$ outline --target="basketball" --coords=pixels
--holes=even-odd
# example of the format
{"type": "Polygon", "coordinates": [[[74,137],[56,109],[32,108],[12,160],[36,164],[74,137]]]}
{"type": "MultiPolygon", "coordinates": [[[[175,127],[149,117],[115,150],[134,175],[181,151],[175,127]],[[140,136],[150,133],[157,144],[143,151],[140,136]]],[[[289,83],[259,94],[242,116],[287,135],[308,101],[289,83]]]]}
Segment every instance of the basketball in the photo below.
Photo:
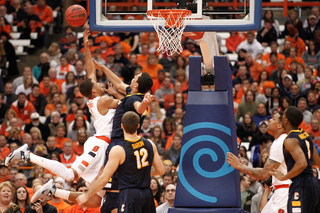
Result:
{"type": "Polygon", "coordinates": [[[72,5],[66,10],[65,14],[65,18],[68,24],[72,26],[73,27],[79,27],[83,25],[86,22],[87,18],[87,11],[80,5],[72,5]]]}

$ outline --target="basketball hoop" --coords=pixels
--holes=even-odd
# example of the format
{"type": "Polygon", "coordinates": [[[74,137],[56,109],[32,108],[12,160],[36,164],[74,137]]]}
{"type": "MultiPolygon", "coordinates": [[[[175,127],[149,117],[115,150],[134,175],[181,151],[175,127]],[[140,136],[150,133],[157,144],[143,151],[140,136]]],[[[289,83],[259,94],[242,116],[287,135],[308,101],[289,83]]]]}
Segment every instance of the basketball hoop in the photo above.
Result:
{"type": "Polygon", "coordinates": [[[158,35],[159,39],[159,46],[157,50],[159,52],[165,53],[170,56],[176,53],[180,54],[183,50],[181,43],[182,35],[185,28],[188,20],[190,20],[191,16],[191,10],[173,9],[163,9],[161,10],[151,10],[147,11],[147,17],[152,23],[158,35]]]}

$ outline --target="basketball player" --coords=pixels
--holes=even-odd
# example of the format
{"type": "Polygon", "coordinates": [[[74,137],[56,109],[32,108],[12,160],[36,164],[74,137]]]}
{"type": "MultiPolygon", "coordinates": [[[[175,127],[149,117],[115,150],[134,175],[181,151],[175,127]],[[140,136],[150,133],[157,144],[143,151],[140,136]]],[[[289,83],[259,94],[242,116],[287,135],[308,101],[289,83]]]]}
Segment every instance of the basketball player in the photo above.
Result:
{"type": "Polygon", "coordinates": [[[297,107],[291,106],[285,110],[282,121],[283,126],[288,135],[284,141],[283,153],[287,167],[287,172],[285,175],[278,170],[274,170],[269,173],[273,175],[281,181],[291,179],[292,183],[290,186],[287,208],[289,213],[295,212],[308,213],[316,213],[320,212],[317,206],[320,188],[316,179],[313,175],[312,165],[314,164],[318,166],[320,165],[320,159],[317,153],[311,138],[303,129],[299,129],[298,127],[301,123],[303,119],[303,114],[297,107]]]}
{"type": "MultiPolygon", "coordinates": [[[[67,168],[59,162],[43,158],[33,154],[27,150],[27,146],[23,146],[9,155],[6,159],[5,163],[8,164],[12,162],[12,160],[19,159],[33,162],[47,169],[66,180],[70,181],[78,179],[80,176],[89,183],[91,183],[96,179],[97,175],[104,165],[105,155],[107,148],[111,141],[112,124],[114,116],[119,100],[112,98],[104,93],[104,91],[97,82],[96,77],[95,67],[91,59],[88,43],[88,32],[84,31],[84,40],[86,55],[86,62],[88,79],[86,80],[91,82],[91,87],[89,88],[80,85],[80,92],[89,99],[87,103],[89,109],[94,119],[94,126],[96,130],[96,134],[87,140],[84,146],[84,153],[79,157],[75,161],[70,169],[67,168]]],[[[51,181],[46,184],[32,197],[31,201],[33,202],[45,196],[51,195],[76,202],[76,198],[80,193],[71,193],[67,191],[57,189],[55,192],[55,184],[51,181]],[[43,194],[44,190],[46,193],[43,194]]],[[[100,206],[101,200],[105,193],[103,189],[102,191],[98,193],[96,199],[92,199],[87,203],[87,207],[95,208],[100,206]]]]}
{"type": "MultiPolygon", "coordinates": [[[[121,79],[105,66],[95,61],[93,61],[97,69],[102,70],[106,75],[117,91],[121,93],[126,95],[121,101],[118,106],[114,118],[113,125],[113,129],[111,137],[111,141],[110,145],[107,150],[106,162],[108,159],[108,154],[110,150],[113,146],[118,145],[123,142],[124,138],[124,134],[121,125],[121,119],[125,112],[132,111],[138,114],[140,118],[140,124],[138,128],[138,133],[140,133],[140,129],[142,125],[145,115],[147,114],[146,109],[149,103],[155,98],[147,92],[152,88],[153,83],[152,79],[148,73],[142,73],[135,76],[132,80],[130,85],[125,84],[121,79]]],[[[101,209],[105,212],[109,213],[110,212],[118,207],[117,200],[118,193],[117,182],[117,175],[116,173],[112,179],[112,183],[111,188],[107,189],[106,199],[101,209]]]]}
{"type": "MultiPolygon", "coordinates": [[[[237,157],[231,153],[227,153],[227,162],[234,168],[239,170],[244,173],[254,177],[258,179],[265,180],[269,178],[270,176],[269,172],[275,169],[284,173],[286,173],[287,169],[282,151],[283,147],[283,143],[287,135],[282,125],[283,112],[278,112],[280,113],[275,114],[273,118],[269,120],[268,130],[274,134],[275,139],[270,149],[270,155],[265,164],[263,168],[251,168],[240,163],[237,157]]],[[[281,181],[273,176],[272,179],[272,184],[275,190],[273,195],[263,209],[261,213],[277,213],[281,212],[283,213],[287,212],[287,204],[289,187],[291,182],[290,180],[281,181]]]]}
{"type": "Polygon", "coordinates": [[[162,175],[165,171],[156,147],[152,142],[137,135],[137,130],[139,126],[140,118],[135,112],[127,112],[123,115],[121,127],[124,129],[124,141],[119,145],[114,146],[110,151],[108,161],[101,176],[97,180],[90,188],[88,192],[78,197],[76,202],[81,206],[88,201],[88,199],[102,189],[117,169],[118,176],[118,186],[120,190],[119,197],[118,212],[130,213],[135,212],[143,212],[156,213],[152,191],[150,187],[151,176],[150,175],[152,165],[155,169],[155,173],[151,175],[162,175]]]}

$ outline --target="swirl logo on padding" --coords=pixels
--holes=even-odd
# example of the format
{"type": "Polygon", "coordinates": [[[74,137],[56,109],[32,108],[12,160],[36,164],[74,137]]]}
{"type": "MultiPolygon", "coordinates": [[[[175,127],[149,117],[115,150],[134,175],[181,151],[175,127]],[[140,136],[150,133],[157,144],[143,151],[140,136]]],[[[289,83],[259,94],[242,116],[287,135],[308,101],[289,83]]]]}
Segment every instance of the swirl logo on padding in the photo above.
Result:
{"type": "MultiPolygon", "coordinates": [[[[193,166],[196,172],[203,177],[208,178],[215,178],[224,176],[228,174],[234,170],[224,159],[224,163],[218,171],[212,171],[210,172],[203,169],[200,164],[200,157],[204,155],[209,155],[214,163],[218,161],[218,156],[215,151],[209,148],[202,148],[195,153],[192,160],[193,166]]],[[[201,135],[188,140],[183,146],[181,150],[181,159],[183,159],[185,155],[189,148],[196,144],[204,141],[213,143],[221,148],[225,154],[226,159],[226,154],[230,151],[226,144],[220,139],[214,136],[210,135],[201,135]]],[[[217,198],[213,196],[206,195],[198,191],[193,187],[189,183],[186,178],[184,174],[183,167],[182,163],[180,163],[179,174],[179,179],[182,184],[191,194],[204,201],[215,203],[217,202],[217,198]]],[[[220,124],[209,122],[201,122],[186,126],[184,129],[184,134],[194,130],[201,129],[212,129],[220,131],[230,136],[231,136],[231,130],[227,127],[220,124]]]]}

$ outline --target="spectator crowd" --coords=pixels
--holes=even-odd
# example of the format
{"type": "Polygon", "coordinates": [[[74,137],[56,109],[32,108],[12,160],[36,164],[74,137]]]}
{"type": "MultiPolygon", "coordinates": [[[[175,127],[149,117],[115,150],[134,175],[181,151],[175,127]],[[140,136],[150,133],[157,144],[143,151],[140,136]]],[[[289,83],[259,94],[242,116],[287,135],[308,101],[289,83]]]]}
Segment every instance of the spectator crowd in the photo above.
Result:
{"type": "MultiPolygon", "coordinates": [[[[37,155],[60,162],[70,168],[72,164],[83,152],[83,147],[88,137],[94,135],[93,120],[86,104],[87,99],[79,92],[79,85],[87,78],[83,41],[70,25],[64,28],[64,38],[50,44],[48,39],[50,27],[54,27],[54,32],[59,33],[61,29],[62,0],[45,1],[12,0],[0,2],[0,32],[2,43],[0,43],[0,67],[1,71],[0,86],[0,161],[23,144],[28,144],[30,151],[37,155]],[[45,45],[48,49],[40,54],[38,63],[21,70],[23,76],[15,77],[19,74],[14,47],[10,42],[10,35],[15,26],[20,34],[20,38],[30,39],[30,33],[38,33],[37,39],[32,41],[36,48],[45,45]],[[3,76],[15,76],[12,81],[4,81],[3,76]]],[[[261,28],[255,32],[230,32],[230,37],[226,39],[227,52],[220,55],[238,54],[237,60],[229,62],[232,76],[234,109],[236,122],[240,162],[253,167],[263,167],[268,155],[267,148],[275,138],[268,132],[268,121],[275,114],[292,105],[296,106],[303,112],[304,120],[301,127],[313,137],[315,145],[320,146],[320,16],[318,7],[313,7],[307,20],[299,20],[297,11],[291,10],[283,32],[279,30],[279,22],[274,18],[272,10],[266,10],[263,16],[261,28]]],[[[92,58],[106,66],[128,84],[137,73],[146,72],[153,78],[153,86],[150,92],[156,98],[150,105],[142,126],[140,135],[154,142],[163,161],[166,171],[163,176],[152,178],[150,185],[157,205],[161,205],[157,212],[165,212],[173,206],[175,187],[179,165],[189,77],[189,55],[201,56],[201,49],[193,39],[183,38],[184,52],[170,56],[159,54],[156,50],[158,46],[158,36],[155,32],[141,33],[123,32],[125,33],[99,32],[91,32],[89,42],[92,58]]],[[[36,190],[55,175],[39,166],[14,162],[9,168],[0,164],[0,189],[7,188],[11,193],[12,210],[20,206],[21,211],[31,212],[30,199],[36,190]]],[[[249,212],[257,206],[251,199],[263,190],[257,179],[241,175],[242,207],[249,212]]],[[[32,209],[41,208],[46,212],[53,212],[55,208],[60,212],[77,212],[82,209],[76,204],[53,197],[52,201],[41,203],[32,209]]],[[[58,188],[83,192],[88,190],[81,180],[69,182],[59,178],[54,178],[58,188]]],[[[97,81],[104,87],[108,87],[109,80],[101,70],[96,70],[97,81]]],[[[122,17],[109,15],[107,19],[142,19],[141,15],[135,15],[122,17]]],[[[83,30],[90,30],[88,22],[83,26],[83,30]]],[[[0,207],[4,205],[0,196],[0,207]]],[[[130,10],[138,10],[134,5],[130,10]]],[[[110,9],[117,9],[111,4],[110,9]]]]}

